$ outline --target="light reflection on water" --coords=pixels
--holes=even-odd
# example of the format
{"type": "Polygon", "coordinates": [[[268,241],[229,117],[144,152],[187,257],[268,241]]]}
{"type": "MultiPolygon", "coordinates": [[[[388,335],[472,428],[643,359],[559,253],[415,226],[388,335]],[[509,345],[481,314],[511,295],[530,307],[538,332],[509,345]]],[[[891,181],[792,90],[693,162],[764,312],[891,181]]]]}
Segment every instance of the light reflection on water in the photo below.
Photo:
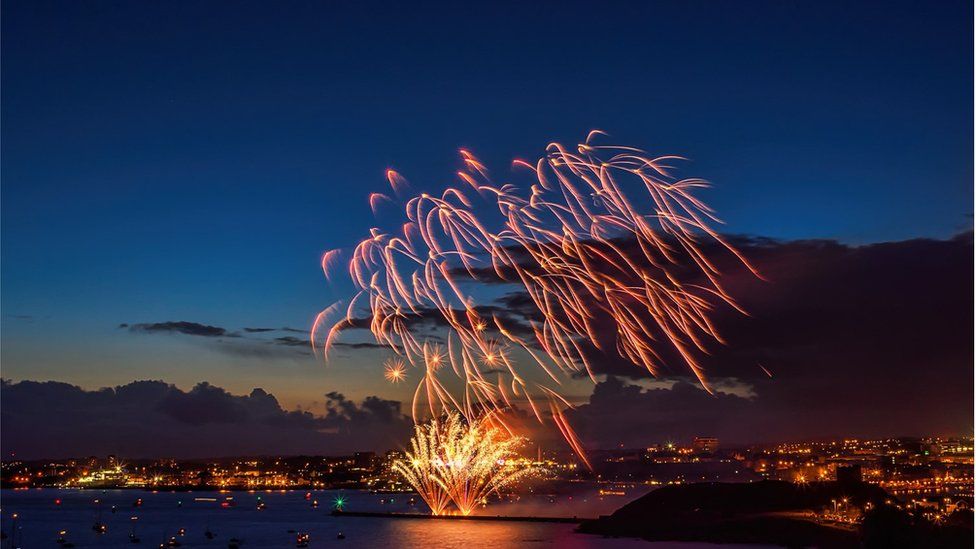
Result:
{"type": "MultiPolygon", "coordinates": [[[[339,491],[313,491],[310,499],[306,501],[304,491],[276,492],[174,492],[154,493],[137,490],[4,490],[0,492],[1,528],[8,537],[1,545],[27,548],[59,547],[55,542],[60,530],[67,530],[67,539],[77,547],[157,547],[175,535],[183,547],[225,548],[230,538],[243,539],[242,549],[295,547],[296,532],[308,532],[311,536],[310,547],[396,547],[477,549],[481,548],[500,549],[511,547],[607,548],[611,547],[680,548],[714,547],[706,544],[649,543],[636,540],[610,539],[574,533],[574,524],[387,519],[380,518],[334,517],[329,514],[339,491]],[[107,526],[107,533],[99,535],[91,528],[98,519],[107,526]],[[235,507],[222,509],[219,502],[230,496],[235,507]],[[133,523],[135,535],[141,540],[138,545],[128,543],[133,523]],[[217,535],[209,541],[203,534],[209,529],[217,535]],[[132,506],[137,498],[143,498],[142,507],[132,506]],[[185,536],[176,536],[179,528],[185,528],[185,536]],[[217,501],[199,501],[194,498],[213,498],[217,501]],[[258,510],[258,502],[265,502],[264,510],[258,510]],[[316,509],[310,504],[314,499],[320,504],[316,509]],[[336,538],[340,532],[345,535],[344,541],[336,538]],[[12,517],[15,512],[18,516],[15,524],[12,517]]],[[[346,510],[370,511],[423,512],[422,505],[409,505],[409,495],[343,491],[346,510]]],[[[498,514],[527,514],[515,512],[522,503],[499,505],[498,514]]],[[[563,505],[555,504],[547,515],[571,515],[563,505]]]]}

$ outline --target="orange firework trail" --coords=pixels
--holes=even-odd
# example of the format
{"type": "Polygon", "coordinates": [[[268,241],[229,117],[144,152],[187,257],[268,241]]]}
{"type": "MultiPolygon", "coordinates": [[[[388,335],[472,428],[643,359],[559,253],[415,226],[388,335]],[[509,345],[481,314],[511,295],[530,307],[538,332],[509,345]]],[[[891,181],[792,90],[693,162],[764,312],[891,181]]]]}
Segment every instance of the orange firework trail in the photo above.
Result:
{"type": "MultiPolygon", "coordinates": [[[[367,325],[377,343],[388,346],[406,364],[423,372],[411,407],[419,422],[423,400],[432,418],[455,409],[470,420],[487,411],[497,415],[523,401],[541,422],[548,416],[585,462],[582,448],[561,410],[571,405],[554,390],[569,376],[584,374],[595,381],[590,349],[616,354],[655,376],[661,370],[664,350],[678,357],[708,391],[709,385],[698,359],[710,341],[722,341],[709,317],[718,302],[740,309],[718,280],[721,275],[702,244],[717,243],[758,276],[754,268],[709,225],[720,221],[694,193],[708,184],[700,179],[675,179],[670,164],[679,157],[652,157],[633,147],[592,145],[597,130],[573,150],[555,142],[547,146],[546,155],[534,162],[514,161],[534,176],[526,191],[511,184],[495,185],[485,168],[469,151],[460,151],[464,167],[457,175],[461,183],[437,195],[425,193],[400,201],[410,185],[393,169],[386,173],[395,197],[374,193],[368,199],[375,212],[400,202],[407,218],[395,233],[373,228],[352,252],[347,269],[357,292],[347,303],[334,305],[318,316],[312,330],[313,346],[321,342],[325,357],[342,330],[367,325]],[[489,279],[520,286],[534,310],[525,320],[527,326],[513,326],[509,316],[480,313],[469,283],[489,279]],[[433,317],[446,327],[447,337],[434,339],[417,319],[433,317]],[[517,351],[538,373],[532,376],[512,358],[517,351]],[[462,383],[446,385],[440,378],[450,372],[462,383]],[[692,271],[702,282],[685,283],[692,271]]],[[[339,252],[335,250],[323,254],[322,266],[331,281],[339,252]]]]}

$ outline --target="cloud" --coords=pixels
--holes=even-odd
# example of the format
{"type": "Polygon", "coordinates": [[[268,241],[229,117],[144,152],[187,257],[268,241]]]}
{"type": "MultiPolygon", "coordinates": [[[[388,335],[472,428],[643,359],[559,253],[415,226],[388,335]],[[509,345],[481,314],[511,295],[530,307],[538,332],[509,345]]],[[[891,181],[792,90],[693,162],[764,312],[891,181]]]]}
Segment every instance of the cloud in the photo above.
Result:
{"type": "Polygon", "coordinates": [[[352,343],[342,342],[334,343],[334,347],[342,347],[352,349],[370,349],[391,350],[390,346],[385,344],[380,344],[373,342],[358,342],[352,343]]]}
{"type": "MultiPolygon", "coordinates": [[[[946,241],[923,239],[855,246],[829,240],[779,241],[764,238],[730,237],[734,244],[758,267],[766,281],[756,278],[727,255],[708,249],[722,275],[721,281],[749,315],[719,303],[711,316],[726,344],[712,343],[700,359],[710,376],[757,380],[768,378],[763,366],[777,378],[836,368],[849,377],[895,371],[910,375],[923,364],[932,369],[937,364],[958,364],[972,354],[973,232],[964,233],[946,241]]],[[[641,378],[650,373],[612,353],[590,348],[588,357],[598,373],[641,378]]],[[[525,291],[514,291],[496,300],[511,316],[526,319],[538,313],[525,291]]],[[[688,377],[690,373],[672,347],[657,345],[664,376],[688,377]]],[[[592,321],[597,332],[608,338],[613,349],[613,324],[598,317],[592,321]]],[[[703,282],[692,272],[684,272],[687,284],[703,282]]]]}
{"type": "MultiPolygon", "coordinates": [[[[972,377],[959,366],[972,356],[973,232],[966,232],[948,240],[922,239],[854,246],[831,240],[780,241],[757,237],[728,237],[761,272],[765,281],[755,277],[715,244],[704,246],[706,253],[715,260],[723,284],[749,314],[744,315],[725,304],[718,304],[711,317],[727,344],[707,343],[708,354],[698,356],[708,376],[763,381],[767,368],[776,379],[819,372],[864,382],[888,380],[890,371],[909,379],[923,370],[939,369],[942,373],[972,377]]],[[[485,317],[495,314],[526,340],[534,340],[528,321],[537,321],[540,314],[527,294],[513,285],[513,290],[478,310],[485,317]]],[[[584,345],[597,373],[649,378],[650,373],[615,354],[584,345]]],[[[688,377],[692,374],[674,348],[658,343],[660,374],[667,377],[688,377]]],[[[440,312],[431,309],[407,318],[408,325],[442,328],[447,324],[440,312]]],[[[607,349],[614,349],[614,324],[599,315],[591,321],[607,349]]],[[[689,284],[703,283],[700,273],[686,266],[676,266],[676,272],[689,284]]],[[[368,319],[359,319],[357,326],[368,325],[368,319]]],[[[617,242],[625,250],[634,244],[617,242]]]]}
{"type": "MultiPolygon", "coordinates": [[[[648,371],[614,354],[590,350],[589,358],[597,374],[618,377],[617,385],[602,385],[591,401],[572,414],[594,445],[645,442],[713,434],[730,441],[747,442],[817,437],[947,434],[971,434],[973,422],[973,232],[967,232],[947,240],[920,239],[855,246],[831,240],[778,241],[764,238],[734,237],[734,244],[758,267],[765,280],[754,277],[727,255],[709,248],[728,290],[749,314],[744,315],[727,306],[718,306],[711,317],[726,343],[712,343],[699,359],[717,395],[705,393],[675,352],[660,346],[662,378],[672,384],[649,390],[621,380],[647,380],[648,371]]],[[[512,291],[490,306],[523,320],[537,314],[524,292],[512,291]]],[[[595,322],[598,330],[613,337],[612,324],[595,322]]],[[[688,283],[701,282],[690,269],[682,273],[688,283]]]]}
{"type": "Polygon", "coordinates": [[[298,333],[302,333],[306,334],[310,331],[306,329],[298,329],[289,327],[273,328],[251,327],[246,327],[242,329],[249,333],[259,333],[279,331],[283,332],[298,333]]]}
{"type": "Polygon", "coordinates": [[[224,328],[207,325],[194,322],[182,321],[167,321],[167,322],[128,324],[120,324],[119,328],[128,328],[131,332],[150,333],[171,333],[205,337],[235,337],[224,328]]]}
{"type": "MultiPolygon", "coordinates": [[[[727,289],[749,313],[748,317],[724,305],[716,308],[712,319],[727,344],[713,343],[700,361],[717,394],[704,392],[676,354],[661,348],[662,376],[669,383],[647,389],[648,372],[610,353],[591,352],[590,359],[598,375],[609,376],[585,405],[570,414],[590,444],[636,444],[701,435],[716,435],[734,443],[836,436],[882,436],[971,433],[973,422],[973,233],[967,232],[948,240],[921,239],[856,246],[829,240],[779,241],[760,238],[733,238],[735,244],[759,269],[766,280],[757,279],[724,255],[713,254],[727,289]]],[[[527,331],[528,321],[538,314],[524,292],[512,291],[479,310],[485,315],[504,314],[527,331]]],[[[407,321],[436,333],[445,323],[433,309],[407,321]]],[[[298,337],[284,342],[262,344],[266,348],[299,351],[298,337]]],[[[351,349],[372,349],[376,343],[351,342],[338,344],[351,349]]],[[[605,323],[597,327],[612,337],[612,325],[605,323]]],[[[684,273],[688,282],[696,283],[693,271],[684,273]]],[[[368,319],[360,319],[356,326],[368,326],[368,319]]]]}
{"type": "MultiPolygon", "coordinates": [[[[844,436],[891,436],[973,434],[973,234],[969,232],[944,241],[924,239],[856,246],[825,240],[781,242],[754,239],[737,242],[769,281],[765,282],[724,267],[726,285],[751,316],[719,308],[713,320],[728,344],[715,344],[701,361],[709,377],[717,380],[733,378],[746,389],[712,396],[701,389],[672,355],[666,375],[678,382],[671,388],[645,390],[612,377],[599,385],[588,403],[569,414],[592,445],[620,444],[639,445],[673,438],[687,440],[694,435],[715,435],[734,443],[844,436]]],[[[597,372],[634,379],[648,374],[618,357],[605,356],[593,361],[597,372]]]]}
{"type": "Polygon", "coordinates": [[[740,273],[725,277],[729,289],[751,316],[744,316],[724,308],[717,311],[715,323],[728,345],[714,345],[704,364],[717,375],[763,380],[768,376],[757,366],[761,364],[773,372],[773,379],[815,379],[825,375],[832,380],[886,385],[891,377],[916,380],[938,370],[947,379],[972,380],[973,328],[973,234],[969,232],[945,241],[922,239],[851,247],[834,241],[748,242],[741,246],[769,281],[764,282],[740,273]]]}
{"type": "MultiPolygon", "coordinates": [[[[695,436],[716,436],[726,445],[850,437],[951,436],[972,436],[971,394],[962,396],[972,388],[961,390],[920,391],[906,399],[907,389],[899,389],[893,394],[879,393],[869,386],[844,384],[842,379],[811,385],[801,382],[757,383],[753,397],[721,392],[710,394],[693,382],[679,381],[670,387],[646,388],[610,375],[606,380],[597,384],[589,401],[566,413],[587,448],[638,447],[668,441],[690,442],[695,436]]],[[[907,380],[900,385],[910,387],[913,381],[907,380]]]]}
{"type": "Polygon", "coordinates": [[[273,340],[274,343],[278,345],[293,346],[298,346],[309,347],[310,345],[309,341],[305,339],[298,338],[291,336],[284,336],[282,337],[278,337],[273,340]]]}
{"type": "MultiPolygon", "coordinates": [[[[532,329],[527,323],[528,319],[538,319],[542,316],[524,307],[518,309],[505,307],[503,302],[501,305],[476,305],[472,307],[479,317],[488,321],[488,331],[497,332],[491,319],[496,317],[502,326],[511,333],[519,337],[526,338],[535,337],[532,329]]],[[[417,333],[423,333],[425,337],[433,340],[442,339],[438,331],[451,326],[444,314],[434,307],[417,307],[416,311],[405,314],[401,319],[403,323],[417,333]]],[[[350,324],[342,331],[359,330],[369,330],[371,323],[370,317],[357,317],[351,319],[350,324]]],[[[452,309],[454,316],[458,318],[465,318],[466,311],[462,309],[452,309]]]]}
{"type": "Polygon", "coordinates": [[[401,402],[388,400],[373,396],[366,397],[362,403],[358,405],[354,402],[345,398],[340,392],[330,392],[325,395],[327,400],[326,405],[328,411],[326,419],[337,424],[347,423],[352,424],[357,424],[377,422],[382,423],[390,423],[399,421],[403,416],[401,402]]]}
{"type": "Polygon", "coordinates": [[[265,359],[294,358],[312,356],[309,340],[292,336],[281,336],[270,339],[262,338],[262,334],[270,334],[274,332],[307,333],[307,331],[290,328],[274,328],[246,327],[242,329],[243,334],[231,331],[226,328],[185,321],[169,321],[165,322],[129,324],[125,323],[119,325],[119,329],[127,329],[131,332],[145,334],[172,334],[194,336],[211,340],[208,345],[211,349],[234,356],[265,359]]]}
{"type": "Polygon", "coordinates": [[[22,314],[5,314],[4,317],[7,318],[29,322],[33,322],[35,319],[34,315],[22,314]]]}
{"type": "Polygon", "coordinates": [[[641,447],[668,440],[689,441],[696,435],[717,436],[726,442],[741,438],[760,426],[748,424],[751,417],[744,417],[756,404],[750,399],[724,393],[709,394],[691,382],[679,382],[668,388],[646,389],[612,376],[596,385],[588,403],[568,412],[567,416],[582,439],[590,448],[641,447]]]}
{"type": "Polygon", "coordinates": [[[327,415],[283,409],[274,396],[258,388],[245,395],[235,395],[217,386],[201,383],[187,391],[161,381],[138,381],[117,387],[88,391],[66,383],[24,381],[13,383],[8,380],[0,383],[0,422],[4,435],[4,451],[25,459],[114,454],[131,458],[169,456],[184,458],[240,455],[340,454],[360,450],[382,451],[405,444],[412,429],[412,421],[401,413],[401,403],[372,396],[356,403],[339,393],[329,393],[327,415]]]}

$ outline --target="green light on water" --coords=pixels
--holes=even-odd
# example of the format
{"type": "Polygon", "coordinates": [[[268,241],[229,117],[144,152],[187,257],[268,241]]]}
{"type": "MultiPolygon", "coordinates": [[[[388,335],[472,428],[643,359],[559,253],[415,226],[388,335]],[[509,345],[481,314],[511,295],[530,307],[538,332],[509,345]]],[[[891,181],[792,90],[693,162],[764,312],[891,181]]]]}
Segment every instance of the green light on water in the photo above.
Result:
{"type": "Polygon", "coordinates": [[[346,502],[344,498],[341,496],[336,496],[334,500],[334,506],[336,509],[341,511],[346,502]]]}

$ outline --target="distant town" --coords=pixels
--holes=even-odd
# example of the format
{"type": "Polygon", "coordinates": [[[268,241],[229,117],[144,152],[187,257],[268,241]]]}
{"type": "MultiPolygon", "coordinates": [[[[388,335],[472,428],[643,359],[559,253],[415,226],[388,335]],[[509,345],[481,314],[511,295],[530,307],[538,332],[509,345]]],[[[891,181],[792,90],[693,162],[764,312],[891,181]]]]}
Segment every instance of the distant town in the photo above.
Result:
{"type": "MultiPolygon", "coordinates": [[[[584,482],[599,484],[601,494],[611,496],[636,485],[670,485],[703,482],[753,482],[765,479],[784,480],[799,484],[824,481],[863,482],[878,486],[891,495],[893,504],[936,522],[960,510],[973,509],[973,438],[899,438],[870,440],[850,439],[814,442],[800,442],[742,448],[725,448],[717,438],[697,437],[688,444],[664,443],[645,448],[592,451],[593,471],[581,466],[571,454],[535,448],[535,454],[506,462],[505,467],[532,468],[535,473],[527,490],[539,492],[541,487],[584,482]]],[[[360,489],[381,492],[408,492],[412,489],[393,471],[392,464],[405,456],[398,450],[383,453],[361,452],[342,456],[249,457],[200,460],[153,459],[125,459],[119,456],[91,457],[79,459],[20,461],[13,459],[3,461],[0,482],[7,489],[64,488],[94,489],[125,488],[161,491],[178,490],[253,490],[360,489]]],[[[822,511],[824,520],[855,523],[863,511],[841,499],[822,511]]]]}

